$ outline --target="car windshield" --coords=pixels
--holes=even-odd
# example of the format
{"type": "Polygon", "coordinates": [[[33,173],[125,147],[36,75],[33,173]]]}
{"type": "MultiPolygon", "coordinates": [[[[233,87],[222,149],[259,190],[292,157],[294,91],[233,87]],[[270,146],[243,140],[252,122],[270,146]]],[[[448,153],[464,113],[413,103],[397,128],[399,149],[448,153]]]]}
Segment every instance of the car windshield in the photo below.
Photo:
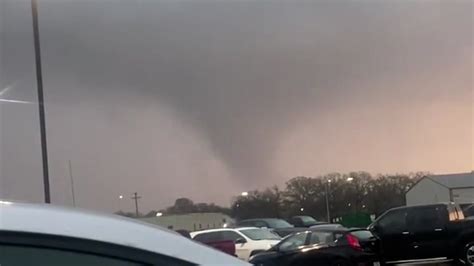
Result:
{"type": "Polygon", "coordinates": [[[294,226],[285,221],[280,219],[271,219],[273,220],[268,220],[266,221],[270,228],[280,229],[285,228],[290,228],[294,226]]]}
{"type": "Polygon", "coordinates": [[[243,229],[239,231],[249,238],[253,240],[279,240],[282,238],[281,237],[273,233],[268,230],[264,229],[243,229]]]}

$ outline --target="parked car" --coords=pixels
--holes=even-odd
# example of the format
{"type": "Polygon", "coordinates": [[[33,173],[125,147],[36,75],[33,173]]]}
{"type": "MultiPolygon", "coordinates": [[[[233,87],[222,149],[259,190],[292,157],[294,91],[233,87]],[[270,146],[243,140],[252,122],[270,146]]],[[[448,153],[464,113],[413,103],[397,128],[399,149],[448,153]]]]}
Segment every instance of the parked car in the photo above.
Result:
{"type": "Polygon", "coordinates": [[[268,230],[254,227],[245,227],[243,228],[239,228],[231,229],[233,228],[214,229],[192,232],[191,236],[193,240],[206,243],[207,242],[232,240],[235,244],[235,252],[238,258],[245,260],[248,260],[250,256],[269,249],[273,246],[280,242],[281,238],[268,230]]]}
{"type": "Polygon", "coordinates": [[[49,265],[53,266],[66,265],[70,266],[101,265],[127,266],[150,265],[184,266],[189,265],[225,265],[242,266],[248,264],[236,258],[202,245],[184,237],[173,231],[127,218],[113,215],[107,215],[47,205],[15,203],[0,200],[0,265],[16,266],[33,265],[49,265]]]}
{"type": "Polygon", "coordinates": [[[294,216],[289,219],[289,223],[293,225],[295,227],[308,227],[319,224],[323,224],[327,222],[322,222],[318,221],[312,217],[310,216],[294,216]]]}
{"type": "Polygon", "coordinates": [[[369,230],[328,229],[324,230],[314,229],[310,229],[303,232],[299,232],[289,236],[268,251],[260,253],[252,257],[250,261],[253,265],[260,266],[297,266],[301,265],[336,266],[347,266],[354,265],[361,266],[365,265],[370,266],[379,265],[378,250],[378,240],[369,230]]]}
{"type": "Polygon", "coordinates": [[[292,233],[297,232],[303,231],[307,228],[295,227],[284,220],[275,218],[262,218],[258,219],[249,219],[240,221],[236,225],[239,227],[244,227],[248,226],[262,228],[266,228],[270,229],[277,234],[282,237],[284,237],[292,233]]]}
{"type": "Polygon", "coordinates": [[[474,265],[474,220],[465,218],[464,214],[459,205],[453,204],[434,204],[409,207],[403,207],[391,209],[377,219],[369,228],[375,235],[381,239],[382,253],[384,259],[386,263],[398,263],[409,261],[414,263],[429,260],[437,261],[458,260],[468,265],[474,265]]]}

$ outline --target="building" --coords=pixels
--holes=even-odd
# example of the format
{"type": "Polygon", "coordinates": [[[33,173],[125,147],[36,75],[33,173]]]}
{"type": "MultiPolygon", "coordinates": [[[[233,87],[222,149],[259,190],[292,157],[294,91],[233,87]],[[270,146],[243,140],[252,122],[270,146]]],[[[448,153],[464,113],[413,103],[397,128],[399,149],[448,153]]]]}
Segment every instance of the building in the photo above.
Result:
{"type": "Polygon", "coordinates": [[[474,171],[470,173],[439,175],[428,176],[421,179],[406,193],[406,199],[407,205],[427,204],[445,202],[468,203],[474,203],[474,171]]]}
{"type": "Polygon", "coordinates": [[[141,218],[139,220],[150,223],[174,230],[181,230],[194,231],[208,229],[221,228],[234,223],[230,216],[220,213],[189,213],[191,214],[169,215],[165,215],[157,217],[141,218]]]}

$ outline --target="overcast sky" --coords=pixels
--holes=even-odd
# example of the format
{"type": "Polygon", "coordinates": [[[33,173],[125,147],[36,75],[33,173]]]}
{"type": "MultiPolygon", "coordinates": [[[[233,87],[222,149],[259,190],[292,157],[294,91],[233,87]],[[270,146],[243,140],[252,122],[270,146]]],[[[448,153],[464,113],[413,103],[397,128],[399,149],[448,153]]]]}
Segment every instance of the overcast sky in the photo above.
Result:
{"type": "MultiPolygon", "coordinates": [[[[39,11],[46,105],[48,142],[53,203],[71,205],[68,163],[71,159],[78,206],[109,211],[120,209],[133,210],[129,195],[137,190],[142,196],[142,210],[158,209],[168,206],[178,197],[189,197],[193,200],[229,204],[232,196],[247,190],[280,184],[297,175],[313,176],[326,173],[364,170],[374,173],[429,171],[436,173],[471,171],[474,167],[473,150],[473,2],[469,0],[423,1],[199,1],[114,1],[40,0],[39,11]],[[118,201],[122,193],[127,199],[118,201]]],[[[42,201],[42,179],[30,6],[27,0],[0,0],[0,180],[0,198],[34,201],[42,201]],[[4,100],[24,101],[15,104],[4,100]]]]}

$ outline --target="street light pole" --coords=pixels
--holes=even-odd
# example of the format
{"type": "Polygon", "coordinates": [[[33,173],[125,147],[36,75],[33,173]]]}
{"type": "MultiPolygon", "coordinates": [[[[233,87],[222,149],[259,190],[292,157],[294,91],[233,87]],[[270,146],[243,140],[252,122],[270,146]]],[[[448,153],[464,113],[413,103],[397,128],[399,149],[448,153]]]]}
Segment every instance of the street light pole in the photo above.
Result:
{"type": "Polygon", "coordinates": [[[329,178],[326,182],[326,194],[325,192],[326,200],[326,206],[327,218],[327,222],[329,223],[331,222],[330,218],[329,197],[329,185],[331,181],[329,178]]]}
{"type": "Polygon", "coordinates": [[[42,157],[43,177],[44,193],[45,203],[51,203],[50,191],[49,172],[48,160],[47,143],[46,132],[45,111],[44,106],[43,85],[42,70],[41,55],[40,42],[38,20],[38,9],[36,0],[31,0],[32,15],[33,33],[34,44],[35,60],[36,72],[37,88],[38,100],[39,116],[40,136],[42,157]]]}
{"type": "Polygon", "coordinates": [[[70,159],[68,162],[69,170],[69,172],[71,184],[72,200],[73,206],[76,207],[75,192],[74,185],[74,181],[72,171],[72,164],[70,159]]]}

